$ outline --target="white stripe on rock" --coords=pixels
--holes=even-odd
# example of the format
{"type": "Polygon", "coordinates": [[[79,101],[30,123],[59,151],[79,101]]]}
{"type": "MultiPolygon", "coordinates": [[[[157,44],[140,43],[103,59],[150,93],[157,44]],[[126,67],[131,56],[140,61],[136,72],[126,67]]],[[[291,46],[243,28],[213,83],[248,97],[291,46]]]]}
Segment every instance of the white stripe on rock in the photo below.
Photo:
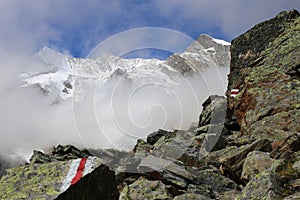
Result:
{"type": "Polygon", "coordinates": [[[82,177],[92,172],[95,168],[99,166],[100,162],[99,163],[100,159],[96,157],[88,157],[86,162],[85,167],[83,172],[82,177]]]}
{"type": "Polygon", "coordinates": [[[60,191],[61,193],[65,191],[70,187],[72,179],[73,179],[77,172],[77,170],[79,166],[81,159],[75,159],[77,160],[72,160],[70,166],[69,165],[69,170],[67,175],[62,182],[62,187],[61,185],[60,191]]]}

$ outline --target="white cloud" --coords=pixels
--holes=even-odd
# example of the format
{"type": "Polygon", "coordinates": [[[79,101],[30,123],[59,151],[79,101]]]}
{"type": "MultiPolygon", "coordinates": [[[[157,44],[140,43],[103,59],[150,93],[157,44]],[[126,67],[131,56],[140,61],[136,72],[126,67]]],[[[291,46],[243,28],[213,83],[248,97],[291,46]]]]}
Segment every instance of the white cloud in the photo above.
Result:
{"type": "Polygon", "coordinates": [[[199,27],[203,26],[209,29],[219,29],[229,38],[233,38],[246,31],[256,24],[265,20],[273,17],[283,10],[296,9],[300,9],[300,5],[298,1],[290,0],[266,0],[262,1],[258,0],[203,0],[187,0],[183,1],[179,0],[167,0],[163,1],[155,1],[157,9],[167,17],[173,17],[177,22],[179,28],[183,27],[185,22],[192,21],[193,25],[199,27]]]}
{"type": "Polygon", "coordinates": [[[69,43],[77,43],[78,48],[85,54],[99,42],[112,34],[132,28],[147,26],[160,26],[167,28],[175,29],[184,33],[201,34],[201,32],[213,33],[217,34],[221,31],[228,38],[232,39],[252,26],[256,23],[272,17],[284,9],[300,8],[299,2],[292,0],[265,0],[263,1],[255,0],[166,0],[162,1],[158,0],[141,2],[131,1],[117,1],[91,0],[87,1],[79,0],[48,0],[44,1],[34,0],[19,1],[17,0],[2,0],[0,3],[0,46],[17,50],[21,50],[31,52],[35,51],[45,45],[49,45],[54,49],[53,40],[60,51],[71,51],[69,43]],[[67,41],[68,35],[71,39],[67,41]]]}

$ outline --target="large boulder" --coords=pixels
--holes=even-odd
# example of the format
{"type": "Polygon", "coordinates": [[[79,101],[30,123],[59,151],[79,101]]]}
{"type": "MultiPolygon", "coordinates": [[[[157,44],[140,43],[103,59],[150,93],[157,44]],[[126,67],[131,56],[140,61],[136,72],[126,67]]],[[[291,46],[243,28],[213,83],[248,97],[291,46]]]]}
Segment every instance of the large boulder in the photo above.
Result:
{"type": "Polygon", "coordinates": [[[3,199],[118,199],[117,185],[116,185],[114,172],[110,170],[107,166],[103,165],[99,159],[95,157],[89,157],[87,158],[78,159],[67,161],[52,162],[45,164],[35,164],[8,169],[0,181],[0,198],[3,199]]]}
{"type": "Polygon", "coordinates": [[[168,192],[166,186],[160,181],[159,180],[153,181],[148,180],[142,177],[141,176],[138,180],[133,183],[129,185],[125,186],[120,195],[120,200],[126,200],[131,199],[136,200],[141,199],[150,200],[155,199],[168,200],[172,200],[171,196],[168,192]]]}
{"type": "Polygon", "coordinates": [[[227,143],[226,138],[229,133],[225,124],[226,120],[227,100],[225,97],[216,95],[211,95],[203,102],[202,107],[203,105],[203,110],[199,117],[198,129],[196,129],[197,135],[201,135],[204,139],[200,142],[205,145],[204,149],[208,152],[214,151],[225,148],[227,143]]]}
{"type": "Polygon", "coordinates": [[[270,153],[258,151],[251,151],[247,156],[243,164],[242,170],[241,179],[249,181],[250,180],[256,176],[258,174],[266,170],[272,166],[273,160],[270,156],[270,153]]]}
{"type": "Polygon", "coordinates": [[[244,182],[240,179],[243,167],[244,162],[249,152],[256,151],[270,152],[272,149],[271,143],[270,141],[266,139],[261,139],[263,140],[258,140],[249,145],[242,146],[235,152],[229,155],[225,155],[222,162],[222,168],[226,174],[227,174],[234,180],[241,183],[244,182]]]}
{"type": "Polygon", "coordinates": [[[149,156],[145,158],[144,158],[139,165],[138,168],[139,173],[146,174],[152,178],[152,179],[156,179],[161,180],[167,184],[171,184],[181,189],[182,188],[187,188],[188,184],[196,181],[196,179],[195,175],[187,171],[183,165],[179,165],[179,163],[177,164],[172,161],[153,156],[149,156]]]}
{"type": "Polygon", "coordinates": [[[274,200],[281,199],[285,196],[286,196],[291,192],[288,188],[284,187],[284,183],[282,183],[277,175],[272,172],[263,172],[259,174],[258,174],[247,184],[238,198],[240,200],[258,199],[263,200],[274,200]]]}
{"type": "Polygon", "coordinates": [[[228,178],[223,176],[220,174],[213,172],[215,171],[209,170],[202,170],[204,171],[200,171],[197,175],[197,184],[200,185],[209,185],[215,196],[219,197],[222,193],[234,190],[239,190],[239,186],[233,181],[228,178]]]}
{"type": "Polygon", "coordinates": [[[207,100],[206,99],[202,105],[203,106],[203,110],[199,118],[199,123],[198,125],[199,127],[204,126],[210,124],[214,124],[223,123],[224,125],[226,115],[227,101],[228,100],[224,98],[226,97],[215,95],[211,95],[207,100]]]}
{"type": "Polygon", "coordinates": [[[172,137],[162,136],[153,146],[153,153],[155,156],[170,159],[180,160],[181,161],[187,165],[197,165],[198,163],[198,157],[201,157],[200,153],[197,149],[195,142],[198,143],[195,139],[195,135],[192,133],[184,131],[174,131],[174,136],[172,137]]]}
{"type": "Polygon", "coordinates": [[[239,149],[238,147],[234,146],[230,146],[223,149],[216,151],[210,152],[204,159],[205,163],[212,165],[218,168],[221,166],[223,161],[228,157],[236,153],[239,149]]]}

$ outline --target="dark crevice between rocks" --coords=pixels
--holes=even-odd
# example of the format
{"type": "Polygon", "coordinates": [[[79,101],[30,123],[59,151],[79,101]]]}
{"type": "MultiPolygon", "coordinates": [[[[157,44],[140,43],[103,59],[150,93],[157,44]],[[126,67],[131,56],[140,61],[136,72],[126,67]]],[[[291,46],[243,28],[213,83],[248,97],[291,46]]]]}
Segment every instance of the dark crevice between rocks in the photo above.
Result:
{"type": "Polygon", "coordinates": [[[241,129],[241,128],[237,121],[237,117],[235,116],[234,111],[229,109],[229,108],[226,109],[226,113],[225,124],[224,122],[225,127],[230,131],[228,132],[235,131],[240,131],[241,129]]]}
{"type": "Polygon", "coordinates": [[[290,78],[294,78],[300,80],[300,64],[297,65],[291,70],[285,73],[288,75],[292,77],[290,78]]]}
{"type": "Polygon", "coordinates": [[[257,120],[256,119],[256,123],[258,121],[260,121],[264,118],[270,116],[275,113],[273,113],[274,109],[275,108],[273,108],[269,109],[264,115],[259,116],[257,120]]]}

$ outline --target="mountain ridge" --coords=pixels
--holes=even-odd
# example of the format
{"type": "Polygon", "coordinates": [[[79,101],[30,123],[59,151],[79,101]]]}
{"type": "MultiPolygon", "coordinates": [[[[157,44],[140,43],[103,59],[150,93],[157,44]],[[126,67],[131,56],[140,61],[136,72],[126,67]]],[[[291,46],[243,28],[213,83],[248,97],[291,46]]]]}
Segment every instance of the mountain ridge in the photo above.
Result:
{"type": "Polygon", "coordinates": [[[36,74],[27,74],[25,73],[20,76],[24,82],[23,87],[28,87],[34,85],[38,86],[47,93],[51,93],[53,90],[57,90],[59,98],[65,99],[72,97],[75,83],[75,79],[86,78],[97,79],[97,82],[104,82],[115,74],[122,74],[131,79],[142,78],[147,78],[155,80],[160,77],[170,83],[172,82],[172,78],[177,75],[190,75],[195,72],[199,72],[210,65],[223,66],[229,65],[230,54],[229,53],[229,43],[222,40],[216,39],[202,33],[196,41],[187,48],[185,52],[181,53],[176,53],[164,61],[156,59],[147,59],[135,58],[127,59],[121,58],[108,54],[99,55],[98,59],[78,58],[74,58],[67,56],[45,47],[35,55],[37,62],[47,65],[50,71],[52,69],[53,72],[40,72],[36,74]],[[179,62],[185,67],[177,68],[179,62]]]}

